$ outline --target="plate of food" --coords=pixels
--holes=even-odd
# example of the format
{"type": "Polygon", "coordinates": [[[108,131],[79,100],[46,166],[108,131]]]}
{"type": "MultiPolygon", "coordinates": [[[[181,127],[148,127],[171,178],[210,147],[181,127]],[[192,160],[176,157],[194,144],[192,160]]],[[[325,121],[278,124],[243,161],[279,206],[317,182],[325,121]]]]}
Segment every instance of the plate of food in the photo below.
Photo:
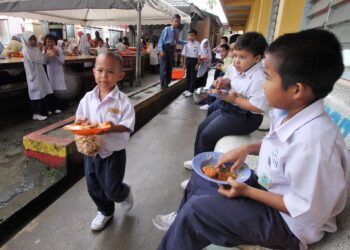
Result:
{"type": "Polygon", "coordinates": [[[223,95],[227,95],[229,91],[230,90],[222,89],[209,89],[208,94],[210,96],[219,97],[223,95]]]}
{"type": "Polygon", "coordinates": [[[106,122],[107,123],[95,123],[86,122],[82,123],[76,123],[67,125],[62,128],[71,132],[76,135],[97,135],[110,130],[111,126],[111,124],[106,122]]]}
{"type": "Polygon", "coordinates": [[[224,185],[228,185],[227,181],[228,177],[232,177],[234,179],[238,182],[242,183],[246,181],[250,178],[251,171],[247,164],[243,163],[241,167],[237,169],[235,173],[230,171],[233,162],[227,163],[219,169],[215,167],[220,157],[224,153],[214,152],[204,152],[195,156],[192,161],[195,173],[207,180],[215,183],[224,185]]]}

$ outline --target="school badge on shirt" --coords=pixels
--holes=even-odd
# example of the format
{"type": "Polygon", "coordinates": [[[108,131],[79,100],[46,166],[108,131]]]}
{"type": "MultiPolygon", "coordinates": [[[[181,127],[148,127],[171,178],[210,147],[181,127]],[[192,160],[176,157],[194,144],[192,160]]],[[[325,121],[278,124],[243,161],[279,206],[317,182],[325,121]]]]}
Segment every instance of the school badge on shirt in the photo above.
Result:
{"type": "Polygon", "coordinates": [[[272,186],[271,182],[272,182],[270,178],[264,173],[263,175],[259,176],[258,183],[263,187],[266,189],[270,189],[272,186]]]}
{"type": "Polygon", "coordinates": [[[122,114],[122,110],[115,108],[110,107],[109,109],[108,107],[108,112],[110,112],[116,114],[122,114]]]}
{"type": "MultiPolygon", "coordinates": [[[[279,162],[278,157],[279,153],[277,148],[275,148],[271,153],[271,154],[268,159],[268,164],[270,169],[274,168],[278,168],[279,162]]],[[[260,176],[258,181],[260,185],[267,189],[270,189],[272,186],[272,181],[270,177],[270,176],[265,173],[264,173],[260,176]]]]}

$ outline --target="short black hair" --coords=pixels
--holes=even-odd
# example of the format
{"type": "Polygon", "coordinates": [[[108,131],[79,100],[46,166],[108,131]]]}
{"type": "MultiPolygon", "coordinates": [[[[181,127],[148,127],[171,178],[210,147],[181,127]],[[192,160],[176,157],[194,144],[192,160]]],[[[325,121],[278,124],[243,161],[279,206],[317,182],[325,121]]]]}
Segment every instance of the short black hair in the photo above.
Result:
{"type": "Polygon", "coordinates": [[[266,40],[262,34],[257,32],[248,32],[238,37],[235,43],[235,49],[240,50],[246,50],[250,52],[255,56],[261,55],[259,56],[264,57],[264,53],[268,45],[267,41],[266,40]]]}
{"type": "Polygon", "coordinates": [[[274,57],[277,62],[276,69],[282,80],[282,87],[285,89],[298,83],[302,83],[308,85],[312,90],[316,100],[323,98],[331,92],[335,83],[342,75],[344,68],[340,43],[334,34],[326,30],[314,29],[294,33],[286,34],[276,39],[269,47],[266,52],[274,57]]]}
{"type": "Polygon", "coordinates": [[[228,44],[223,44],[219,47],[222,48],[223,48],[228,51],[230,50],[230,48],[228,44]]]}
{"type": "Polygon", "coordinates": [[[56,43],[54,44],[57,45],[57,37],[51,34],[46,34],[48,35],[45,35],[43,43],[44,46],[46,46],[46,40],[49,39],[47,40],[52,40],[56,43]]]}
{"type": "Polygon", "coordinates": [[[116,53],[109,51],[107,52],[101,53],[95,58],[102,56],[108,57],[115,61],[119,63],[120,69],[120,71],[123,71],[124,65],[124,61],[122,57],[117,53],[116,53]]]}
{"type": "Polygon", "coordinates": [[[122,42],[123,40],[124,39],[120,38],[119,37],[118,42],[122,42]]]}
{"type": "Polygon", "coordinates": [[[188,32],[188,34],[192,33],[196,35],[198,34],[197,30],[195,29],[190,29],[188,32]]]}
{"type": "Polygon", "coordinates": [[[227,44],[228,42],[228,37],[227,36],[223,36],[219,39],[222,39],[226,41],[227,44]]]}
{"type": "Polygon", "coordinates": [[[235,43],[239,36],[242,36],[239,34],[234,34],[230,36],[229,40],[229,44],[235,43]]]}
{"type": "Polygon", "coordinates": [[[173,21],[175,19],[180,19],[181,21],[181,16],[179,14],[175,14],[173,17],[173,21]]]}
{"type": "Polygon", "coordinates": [[[127,36],[123,36],[122,41],[123,39],[123,44],[129,46],[130,46],[129,40],[127,36]]]}

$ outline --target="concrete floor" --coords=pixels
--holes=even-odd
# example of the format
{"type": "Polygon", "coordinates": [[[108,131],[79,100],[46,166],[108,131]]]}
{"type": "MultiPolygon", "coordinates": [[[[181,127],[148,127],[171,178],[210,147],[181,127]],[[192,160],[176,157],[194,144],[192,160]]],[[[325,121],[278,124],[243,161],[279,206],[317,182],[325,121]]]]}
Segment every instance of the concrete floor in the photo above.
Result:
{"type": "MultiPolygon", "coordinates": [[[[30,201],[35,198],[63,177],[64,174],[47,168],[44,164],[40,164],[32,161],[29,162],[23,154],[23,136],[39,129],[43,128],[74,115],[77,107],[78,103],[72,101],[67,109],[60,114],[50,116],[46,121],[33,121],[31,117],[25,120],[18,121],[18,114],[13,114],[13,118],[5,122],[11,125],[2,126],[0,120],[0,222],[4,221],[30,201]]],[[[159,82],[159,75],[153,74],[146,74],[141,80],[141,86],[130,86],[126,83],[122,91],[125,93],[140,91],[144,88],[151,86],[159,82]]],[[[155,87],[159,89],[159,85],[155,87]]]]}
{"type": "MultiPolygon", "coordinates": [[[[132,185],[135,201],[135,207],[126,215],[117,207],[113,221],[105,230],[99,233],[92,233],[89,227],[91,221],[95,215],[96,211],[93,203],[87,194],[85,180],[80,181],[3,246],[2,250],[23,249],[34,250],[49,249],[100,249],[107,250],[111,249],[124,250],[151,250],[156,249],[164,233],[153,226],[151,219],[154,215],[167,213],[176,209],[182,196],[182,191],[179,185],[181,181],[191,175],[191,172],[184,169],[181,163],[185,160],[191,159],[193,152],[193,143],[198,123],[205,117],[205,112],[199,110],[197,105],[193,105],[193,99],[180,96],[144,127],[132,136],[127,151],[128,156],[126,174],[126,178],[132,185]]],[[[343,212],[338,232],[315,245],[310,249],[349,249],[349,240],[348,225],[345,221],[349,217],[349,209],[343,212]]],[[[211,245],[206,250],[220,250],[224,248],[211,245]]],[[[240,249],[264,249],[255,246],[239,248],[240,249]]]]}
{"type": "Polygon", "coordinates": [[[183,161],[191,159],[193,154],[193,144],[198,123],[205,117],[205,112],[199,110],[197,106],[193,104],[193,99],[180,96],[160,113],[154,119],[132,136],[127,151],[127,163],[125,180],[131,183],[135,201],[134,207],[128,214],[124,214],[117,205],[115,216],[111,224],[103,231],[99,233],[92,233],[89,226],[96,213],[96,208],[87,193],[85,179],[80,181],[3,246],[3,250],[14,249],[33,249],[37,250],[58,249],[86,249],[151,250],[156,249],[164,233],[153,226],[151,219],[154,215],[167,213],[176,209],[182,196],[182,190],[179,185],[181,181],[190,176],[191,172],[183,168],[183,161]]]}

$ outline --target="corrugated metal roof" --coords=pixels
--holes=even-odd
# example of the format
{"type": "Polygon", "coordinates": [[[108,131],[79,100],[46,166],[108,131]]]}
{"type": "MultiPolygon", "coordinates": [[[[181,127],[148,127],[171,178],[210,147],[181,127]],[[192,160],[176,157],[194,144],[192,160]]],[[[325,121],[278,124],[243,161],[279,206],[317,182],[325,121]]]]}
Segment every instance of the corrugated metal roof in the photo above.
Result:
{"type": "Polygon", "coordinates": [[[327,13],[327,12],[320,15],[316,16],[311,19],[309,19],[305,27],[307,29],[323,27],[325,24],[327,17],[327,13]]]}
{"type": "Polygon", "coordinates": [[[218,26],[221,26],[219,27],[223,26],[221,22],[219,17],[216,15],[206,11],[203,11],[205,14],[215,19],[216,22],[218,26]]]}
{"type": "Polygon", "coordinates": [[[337,26],[333,27],[330,29],[329,30],[335,34],[341,43],[344,50],[345,49],[350,49],[350,36],[347,34],[350,34],[350,27],[349,23],[344,23],[337,26]]]}
{"type": "Polygon", "coordinates": [[[343,22],[348,21],[350,20],[350,3],[348,3],[335,8],[333,8],[331,14],[327,23],[327,25],[330,25],[343,22]]]}
{"type": "Polygon", "coordinates": [[[328,8],[330,4],[331,1],[329,0],[319,0],[313,4],[308,14],[308,16],[310,16],[316,14],[316,13],[324,10],[328,8]]]}
{"type": "Polygon", "coordinates": [[[167,2],[171,5],[175,7],[186,7],[191,5],[191,3],[190,3],[186,0],[164,0],[167,2]]]}

